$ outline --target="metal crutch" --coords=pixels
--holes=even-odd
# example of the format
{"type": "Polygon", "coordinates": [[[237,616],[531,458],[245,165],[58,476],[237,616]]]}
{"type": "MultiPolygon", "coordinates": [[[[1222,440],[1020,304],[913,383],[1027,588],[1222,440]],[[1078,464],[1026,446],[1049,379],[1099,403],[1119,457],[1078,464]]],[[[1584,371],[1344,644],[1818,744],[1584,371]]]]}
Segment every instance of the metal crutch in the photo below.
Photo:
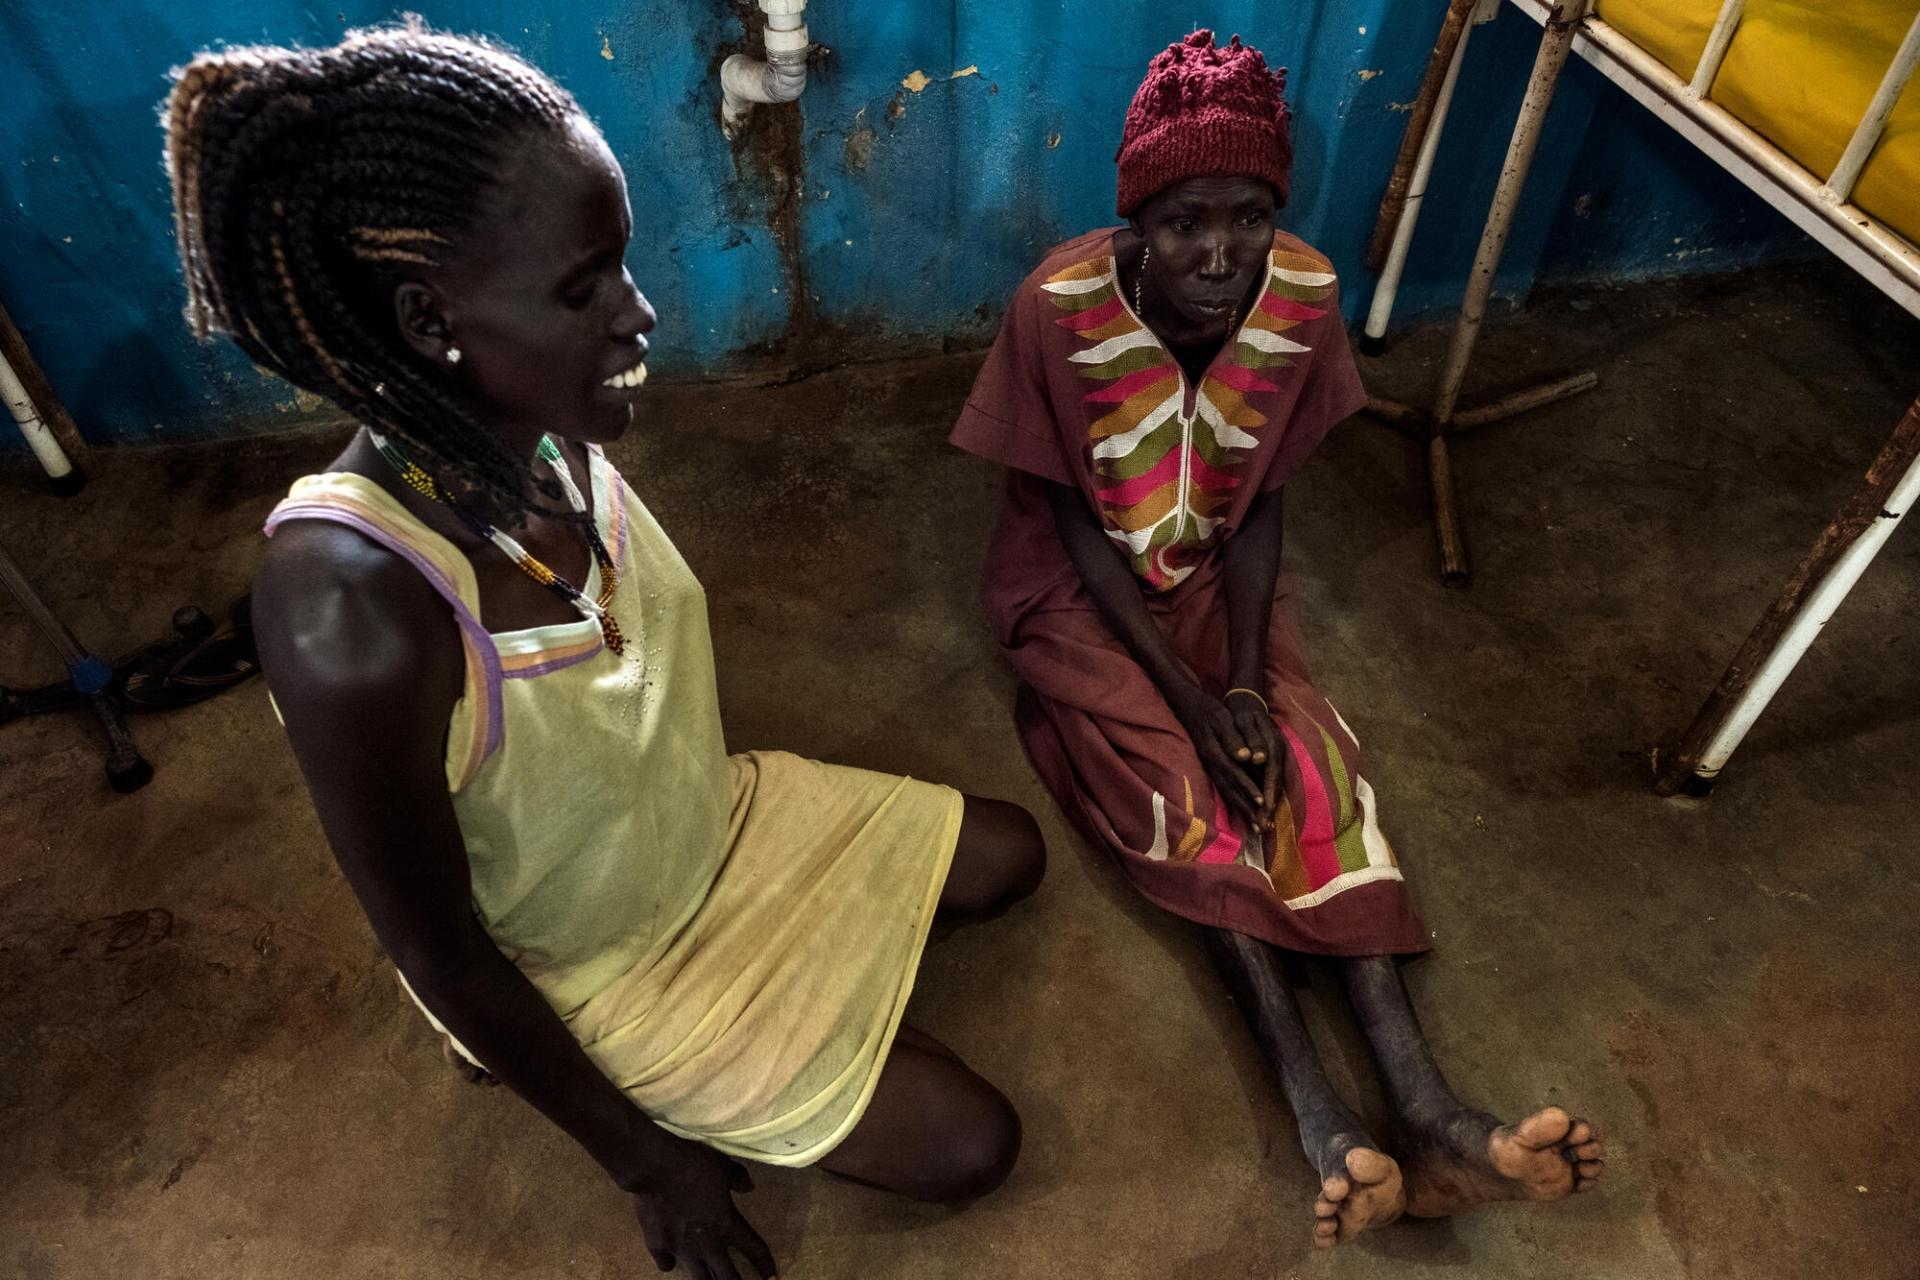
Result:
{"type": "Polygon", "coordinates": [[[60,655],[66,667],[73,690],[88,701],[101,722],[109,742],[105,770],[109,783],[116,791],[131,792],[145,785],[154,776],[151,764],[142,757],[127,730],[112,696],[113,668],[107,661],[85,650],[76,637],[49,609],[0,545],[0,579],[30,619],[60,655]]]}

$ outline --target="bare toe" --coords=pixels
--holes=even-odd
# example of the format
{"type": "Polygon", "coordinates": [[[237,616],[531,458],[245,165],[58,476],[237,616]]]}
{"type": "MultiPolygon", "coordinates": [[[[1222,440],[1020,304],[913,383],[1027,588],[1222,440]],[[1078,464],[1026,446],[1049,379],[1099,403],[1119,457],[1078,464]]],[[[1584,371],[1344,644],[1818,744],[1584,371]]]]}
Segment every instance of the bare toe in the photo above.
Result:
{"type": "Polygon", "coordinates": [[[1552,1105],[1510,1125],[1499,1125],[1492,1117],[1464,1110],[1416,1125],[1414,1146],[1408,1169],[1409,1212],[1417,1216],[1440,1216],[1494,1200],[1551,1201],[1594,1186],[1603,1171],[1603,1148],[1594,1125],[1552,1105]]]}
{"type": "Polygon", "coordinates": [[[1571,1193],[1576,1182],[1575,1159],[1568,1144],[1574,1132],[1583,1127],[1559,1107],[1548,1107],[1512,1125],[1498,1129],[1488,1138],[1488,1156],[1493,1168],[1512,1183],[1517,1198],[1539,1201],[1558,1199],[1571,1193]]]}
{"type": "Polygon", "coordinates": [[[1372,1185],[1386,1181],[1397,1172],[1397,1165],[1392,1159],[1379,1151],[1368,1148],[1356,1148],[1348,1152],[1345,1163],[1348,1171],[1359,1184],[1372,1185]]]}
{"type": "Polygon", "coordinates": [[[1570,1140],[1574,1122],[1565,1110],[1556,1106],[1549,1106],[1508,1127],[1507,1132],[1521,1145],[1536,1152],[1570,1140]]]}
{"type": "Polygon", "coordinates": [[[1345,1164],[1350,1178],[1341,1180],[1349,1183],[1348,1193],[1339,1204],[1339,1241],[1347,1242],[1365,1231],[1386,1225],[1398,1219],[1405,1210],[1406,1198],[1401,1172],[1397,1163],[1383,1153],[1370,1148],[1355,1148],[1346,1153],[1345,1164]]]}

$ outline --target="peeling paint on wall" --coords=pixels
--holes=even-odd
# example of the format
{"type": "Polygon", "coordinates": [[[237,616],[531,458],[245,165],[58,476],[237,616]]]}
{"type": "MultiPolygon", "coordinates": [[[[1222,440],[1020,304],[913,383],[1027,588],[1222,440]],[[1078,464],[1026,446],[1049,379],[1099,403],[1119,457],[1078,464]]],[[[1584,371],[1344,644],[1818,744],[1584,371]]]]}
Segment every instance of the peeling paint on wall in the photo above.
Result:
{"type": "Polygon", "coordinates": [[[849,171],[857,173],[865,171],[872,160],[877,134],[871,126],[860,124],[848,134],[843,150],[843,162],[849,171]]]}
{"type": "MultiPolygon", "coordinates": [[[[921,93],[934,82],[934,78],[921,69],[917,68],[899,82],[903,87],[916,94],[921,93]]],[[[950,81],[979,76],[980,70],[978,64],[971,64],[951,71],[944,79],[950,81]]],[[[991,86],[992,92],[997,93],[998,84],[991,86]]]]}

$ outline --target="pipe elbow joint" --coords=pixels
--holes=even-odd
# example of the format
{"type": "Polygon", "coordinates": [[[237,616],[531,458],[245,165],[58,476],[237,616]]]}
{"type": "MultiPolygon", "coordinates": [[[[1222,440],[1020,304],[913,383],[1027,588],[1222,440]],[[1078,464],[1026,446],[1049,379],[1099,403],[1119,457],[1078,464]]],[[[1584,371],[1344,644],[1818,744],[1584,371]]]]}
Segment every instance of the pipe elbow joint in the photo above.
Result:
{"type": "Polygon", "coordinates": [[[802,95],[807,83],[807,64],[803,54],[799,59],[791,62],[770,56],[765,66],[764,83],[767,103],[788,103],[798,100],[802,95]]]}
{"type": "Polygon", "coordinates": [[[755,103],[780,104],[799,100],[806,86],[810,39],[804,18],[805,0],[759,0],[768,20],[763,33],[765,60],[755,59],[739,53],[725,59],[720,72],[723,94],[722,124],[729,137],[738,135],[755,103]]]}

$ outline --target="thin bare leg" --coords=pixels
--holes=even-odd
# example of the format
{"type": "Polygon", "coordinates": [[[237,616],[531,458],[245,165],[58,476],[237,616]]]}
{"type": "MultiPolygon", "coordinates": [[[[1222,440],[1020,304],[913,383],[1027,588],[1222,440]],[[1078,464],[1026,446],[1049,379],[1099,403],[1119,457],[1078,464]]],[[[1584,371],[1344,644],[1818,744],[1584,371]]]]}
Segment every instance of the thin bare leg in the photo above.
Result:
{"type": "Polygon", "coordinates": [[[1207,929],[1207,947],[1295,1116],[1304,1151],[1323,1181],[1315,1207],[1314,1245],[1323,1248],[1352,1239],[1362,1231],[1391,1222],[1403,1212],[1405,1198],[1400,1170],[1331,1086],[1284,973],[1278,953],[1266,943],[1229,930],[1207,929]]]}
{"type": "Polygon", "coordinates": [[[1594,1188],[1604,1171],[1604,1151],[1595,1127],[1558,1107],[1547,1107],[1510,1126],[1488,1114],[1462,1105],[1443,1077],[1422,1031],[1395,961],[1386,955],[1340,961],[1338,967],[1373,1052],[1406,1142],[1405,1179],[1409,1215],[1442,1216],[1494,1200],[1549,1201],[1594,1188]]]}

